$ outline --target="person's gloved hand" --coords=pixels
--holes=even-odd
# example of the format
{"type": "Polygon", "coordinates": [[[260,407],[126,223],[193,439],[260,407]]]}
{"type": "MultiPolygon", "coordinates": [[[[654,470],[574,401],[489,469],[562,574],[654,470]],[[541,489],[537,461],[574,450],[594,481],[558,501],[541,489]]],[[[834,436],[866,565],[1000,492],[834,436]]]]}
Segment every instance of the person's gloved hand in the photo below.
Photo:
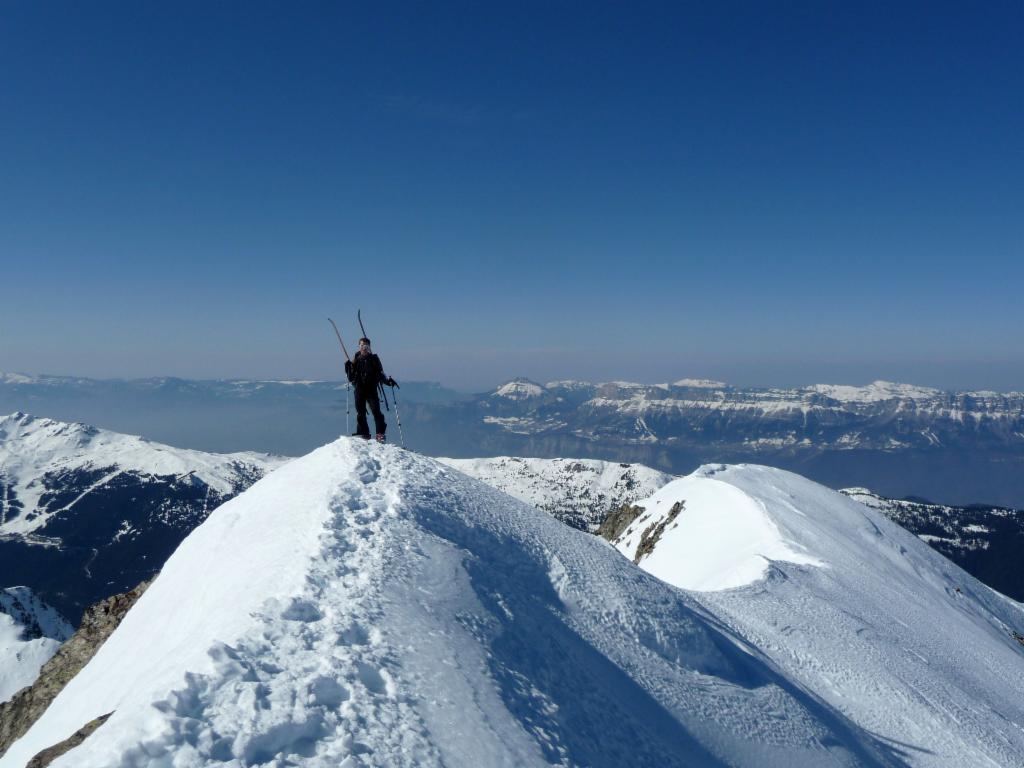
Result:
{"type": "Polygon", "coordinates": [[[391,377],[389,376],[384,382],[385,385],[392,387],[399,387],[398,383],[391,377]]]}
{"type": "Polygon", "coordinates": [[[344,368],[346,373],[347,377],[351,380],[353,373],[353,365],[350,360],[346,360],[344,368]]]}

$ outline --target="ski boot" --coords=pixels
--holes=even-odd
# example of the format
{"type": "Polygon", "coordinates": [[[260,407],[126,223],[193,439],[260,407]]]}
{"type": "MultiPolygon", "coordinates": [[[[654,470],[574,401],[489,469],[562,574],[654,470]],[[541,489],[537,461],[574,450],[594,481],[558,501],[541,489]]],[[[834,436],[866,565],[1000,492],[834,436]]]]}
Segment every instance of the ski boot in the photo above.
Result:
{"type": "Polygon", "coordinates": [[[378,433],[375,438],[377,442],[382,444],[386,442],[386,437],[384,433],[378,433]]]}

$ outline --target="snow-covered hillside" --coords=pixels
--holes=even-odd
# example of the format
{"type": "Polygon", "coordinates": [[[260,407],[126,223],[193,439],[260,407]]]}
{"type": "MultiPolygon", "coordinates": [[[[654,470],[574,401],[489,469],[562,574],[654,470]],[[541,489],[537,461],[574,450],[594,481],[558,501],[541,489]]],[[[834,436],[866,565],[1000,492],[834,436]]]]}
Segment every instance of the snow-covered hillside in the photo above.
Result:
{"type": "Polygon", "coordinates": [[[285,460],[257,453],[213,454],[176,448],[81,424],[70,424],[18,413],[0,418],[0,586],[27,585],[75,623],[86,605],[131,588],[153,574],[183,537],[221,503],[247,487],[285,460]]]}
{"type": "Polygon", "coordinates": [[[218,509],[185,540],[108,641],[30,730],[0,761],[1,768],[21,768],[35,754],[100,716],[115,713],[81,745],[54,762],[54,768],[235,765],[364,766],[751,766],[899,765],[900,746],[881,741],[801,689],[685,594],[638,570],[610,546],[438,462],[389,446],[342,439],[282,467],[218,509]]]}
{"type": "Polygon", "coordinates": [[[706,608],[751,643],[765,651],[787,674],[863,727],[897,747],[909,764],[926,766],[1012,766],[1024,764],[1024,648],[1018,638],[1024,631],[1024,608],[982,584],[877,511],[797,475],[765,466],[709,466],[667,485],[639,505],[645,509],[615,542],[620,551],[643,569],[693,593],[706,608]]]}
{"type": "Polygon", "coordinates": [[[479,459],[438,459],[444,463],[555,516],[559,520],[582,530],[594,531],[609,512],[624,504],[648,497],[675,477],[642,465],[610,462],[587,459],[544,459],[509,457],[479,459]]]}
{"type": "Polygon", "coordinates": [[[0,590],[0,703],[7,701],[16,692],[34,681],[42,665],[51,658],[62,643],[70,637],[73,629],[59,613],[44,603],[26,587],[10,587],[0,590]]]}
{"type": "Polygon", "coordinates": [[[917,500],[887,498],[863,488],[846,488],[840,492],[881,512],[926,542],[933,548],[994,589],[1018,601],[1024,600],[1024,569],[1020,568],[1021,554],[1024,550],[1024,510],[987,505],[954,506],[917,500]]]}

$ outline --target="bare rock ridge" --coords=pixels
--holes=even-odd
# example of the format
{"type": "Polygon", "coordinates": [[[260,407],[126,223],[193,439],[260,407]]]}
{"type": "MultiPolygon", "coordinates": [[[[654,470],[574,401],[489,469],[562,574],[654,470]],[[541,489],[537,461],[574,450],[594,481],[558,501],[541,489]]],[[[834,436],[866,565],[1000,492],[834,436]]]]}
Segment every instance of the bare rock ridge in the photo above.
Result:
{"type": "Polygon", "coordinates": [[[668,526],[673,523],[684,507],[685,502],[677,501],[672,506],[668,513],[664,518],[655,521],[648,525],[641,534],[640,540],[633,562],[638,565],[642,559],[653,552],[657,544],[668,526]]]}
{"type": "Polygon", "coordinates": [[[112,712],[92,720],[62,742],[42,751],[30,760],[25,768],[46,768],[56,759],[72,749],[78,746],[108,719],[112,712]]]}
{"type": "MultiPolygon", "coordinates": [[[[4,754],[11,744],[23,735],[47,708],[70,680],[85,666],[115,629],[151,582],[144,582],[128,592],[113,596],[92,606],[85,612],[80,627],[74,634],[43,667],[38,678],[34,684],[20,691],[9,701],[0,705],[0,757],[4,754]]],[[[54,759],[59,755],[51,754],[50,759],[54,759]]]]}
{"type": "Polygon", "coordinates": [[[635,505],[624,504],[609,513],[601,523],[595,534],[613,543],[644,511],[643,507],[635,505]]]}

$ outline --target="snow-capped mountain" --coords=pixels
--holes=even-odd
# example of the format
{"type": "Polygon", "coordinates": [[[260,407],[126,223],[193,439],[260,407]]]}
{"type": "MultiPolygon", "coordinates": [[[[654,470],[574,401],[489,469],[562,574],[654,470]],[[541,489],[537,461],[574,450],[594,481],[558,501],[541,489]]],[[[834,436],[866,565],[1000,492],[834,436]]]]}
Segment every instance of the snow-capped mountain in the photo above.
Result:
{"type": "Polygon", "coordinates": [[[86,605],[133,586],[154,573],[183,537],[224,501],[244,489],[284,460],[256,453],[222,455],[184,450],[80,424],[72,424],[16,413],[0,419],[0,585],[26,584],[75,622],[86,605]]]}
{"type": "Polygon", "coordinates": [[[0,703],[7,701],[14,693],[33,682],[43,664],[50,659],[62,643],[72,635],[73,628],[56,610],[44,603],[26,587],[10,587],[0,590],[0,703]]]}
{"type": "Polygon", "coordinates": [[[988,588],[874,509],[794,474],[766,467],[709,465],[666,486],[636,506],[634,520],[623,520],[612,538],[619,552],[648,572],[688,591],[709,611],[747,641],[764,651],[789,677],[898,750],[907,764],[927,766],[1020,765],[1024,748],[1024,607],[988,588]]]}
{"type": "Polygon", "coordinates": [[[651,495],[675,477],[639,464],[615,463],[589,459],[541,459],[510,457],[498,457],[482,459],[455,459],[443,458],[439,461],[552,515],[561,521],[578,529],[593,532],[609,512],[623,505],[651,495]]]}
{"type": "MultiPolygon", "coordinates": [[[[31,757],[90,723],[100,725],[83,743],[52,763],[53,768],[175,765],[415,766],[744,766],[903,765],[921,754],[876,736],[787,677],[792,670],[777,666],[688,595],[642,572],[601,540],[561,524],[552,517],[433,460],[389,446],[342,439],[282,467],[218,509],[185,540],[95,657],[0,761],[1,768],[22,768],[31,757]]],[[[1019,702],[951,730],[956,739],[1006,738],[1009,749],[1024,743],[1000,718],[1017,719],[1019,702]]],[[[1010,664],[1005,685],[1019,681],[1018,669],[1010,664]]]]}
{"type": "MultiPolygon", "coordinates": [[[[1024,393],[947,392],[925,387],[879,381],[866,386],[818,385],[790,389],[733,387],[714,381],[684,379],[671,383],[648,385],[627,382],[591,383],[561,380],[544,385],[519,379],[468,402],[447,405],[445,419],[459,416],[456,434],[475,436],[476,453],[541,456],[577,456],[642,463],[672,472],[687,472],[707,461],[755,461],[792,469],[834,487],[868,486],[888,496],[926,496],[963,504],[980,502],[1024,507],[1024,393]]],[[[465,456],[460,450],[448,455],[465,456]]]]}

